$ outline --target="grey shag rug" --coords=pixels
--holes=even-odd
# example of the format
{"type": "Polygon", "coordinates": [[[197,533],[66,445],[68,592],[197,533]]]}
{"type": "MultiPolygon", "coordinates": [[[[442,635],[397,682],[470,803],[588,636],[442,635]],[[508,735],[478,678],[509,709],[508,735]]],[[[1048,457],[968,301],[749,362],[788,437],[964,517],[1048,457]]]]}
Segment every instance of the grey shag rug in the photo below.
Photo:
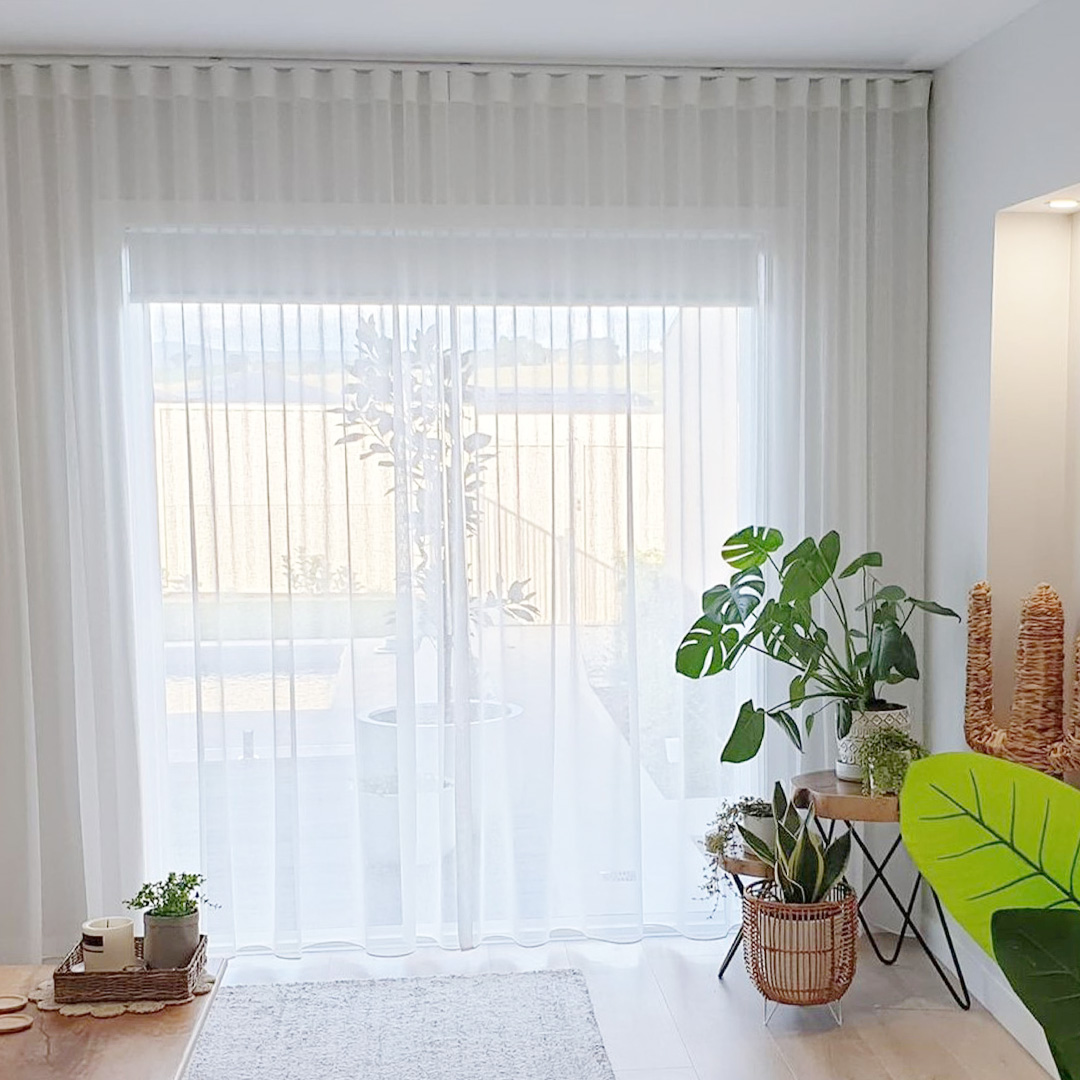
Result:
{"type": "Polygon", "coordinates": [[[615,1080],[596,1022],[584,977],[578,970],[554,970],[522,973],[223,987],[217,994],[196,1045],[185,1080],[615,1080]]]}

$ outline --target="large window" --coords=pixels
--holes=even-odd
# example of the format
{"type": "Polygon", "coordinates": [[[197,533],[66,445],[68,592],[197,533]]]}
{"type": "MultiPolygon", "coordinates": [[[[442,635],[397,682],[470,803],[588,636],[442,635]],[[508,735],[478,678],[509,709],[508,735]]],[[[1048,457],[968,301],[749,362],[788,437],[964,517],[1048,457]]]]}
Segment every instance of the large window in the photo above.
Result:
{"type": "Polygon", "coordinates": [[[673,677],[672,654],[701,564],[702,530],[734,524],[738,515],[740,365],[753,360],[753,311],[747,307],[319,304],[146,301],[135,308],[152,368],[165,711],[157,741],[156,858],[168,865],[202,865],[227,902],[219,915],[239,944],[343,937],[392,948],[416,909],[414,930],[446,941],[463,843],[480,882],[477,931],[535,935],[557,925],[625,918],[628,891],[649,893],[642,857],[655,878],[656,912],[701,907],[694,842],[715,799],[720,729],[715,688],[692,686],[673,677]],[[639,802],[650,807],[643,828],[618,821],[639,802]]]}

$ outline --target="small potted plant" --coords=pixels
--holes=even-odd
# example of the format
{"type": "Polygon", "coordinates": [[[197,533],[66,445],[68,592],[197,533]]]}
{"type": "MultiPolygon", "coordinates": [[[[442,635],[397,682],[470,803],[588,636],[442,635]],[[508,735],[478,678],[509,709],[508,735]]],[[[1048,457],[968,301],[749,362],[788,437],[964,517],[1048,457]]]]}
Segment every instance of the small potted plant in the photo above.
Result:
{"type": "Polygon", "coordinates": [[[858,781],[862,774],[856,759],[858,744],[874,730],[890,727],[909,732],[908,707],[885,699],[882,694],[893,685],[920,678],[915,649],[906,628],[916,611],[959,619],[959,614],[932,601],[910,597],[901,586],[881,583],[871,571],[883,565],[881,553],[865,552],[840,569],[840,537],[834,530],[817,540],[809,536],[781,556],[784,538],[776,528],[747,527],[727,539],[721,554],[733,571],[730,581],[707,590],[702,599],[703,614],[687,632],[676,653],[676,670],[694,679],[729,671],[748,653],[763,654],[791,671],[788,698],[766,709],[749,700],[742,705],[721,756],[728,763],[753,759],[762,744],[767,718],[777,724],[800,751],[819,711],[835,705],[838,742],[836,772],[839,779],[858,781]],[[766,571],[774,581],[771,596],[766,571]],[[851,579],[861,587],[852,592],[851,579]]]}
{"type": "Polygon", "coordinates": [[[740,829],[747,847],[773,868],[774,877],[748,885],[744,895],[743,924],[747,969],[756,987],[769,1000],[783,1004],[806,1005],[829,1004],[840,999],[850,985],[855,973],[858,926],[858,905],[854,891],[843,877],[850,853],[851,839],[847,831],[829,844],[820,837],[812,807],[803,815],[788,802],[781,783],[776,784],[773,803],[777,842],[770,848],[753,833],[740,829]]]}
{"type": "Polygon", "coordinates": [[[183,968],[189,963],[199,944],[199,903],[206,900],[201,891],[206,879],[202,875],[172,872],[162,881],[144,884],[133,898],[124,902],[130,909],[143,911],[144,935],[143,958],[149,968],[156,969],[183,968]]]}
{"type": "Polygon", "coordinates": [[[775,837],[775,825],[772,806],[767,800],[754,796],[742,796],[737,798],[723,800],[717,813],[706,834],[706,847],[710,854],[720,854],[731,849],[733,840],[740,836],[739,830],[740,826],[752,832],[767,845],[771,847],[775,837]]]}
{"type": "Polygon", "coordinates": [[[771,849],[775,839],[775,825],[772,806],[767,800],[751,796],[743,796],[733,799],[723,800],[717,813],[705,835],[704,846],[709,865],[706,870],[704,889],[709,896],[718,898],[727,879],[721,861],[721,855],[735,851],[734,841],[739,839],[739,849],[743,847],[739,830],[744,828],[752,833],[771,849]]]}
{"type": "Polygon", "coordinates": [[[856,759],[861,772],[864,792],[874,795],[896,795],[900,793],[908,769],[911,763],[927,756],[927,751],[919,742],[902,731],[892,728],[883,728],[870,732],[857,748],[856,759]]]}

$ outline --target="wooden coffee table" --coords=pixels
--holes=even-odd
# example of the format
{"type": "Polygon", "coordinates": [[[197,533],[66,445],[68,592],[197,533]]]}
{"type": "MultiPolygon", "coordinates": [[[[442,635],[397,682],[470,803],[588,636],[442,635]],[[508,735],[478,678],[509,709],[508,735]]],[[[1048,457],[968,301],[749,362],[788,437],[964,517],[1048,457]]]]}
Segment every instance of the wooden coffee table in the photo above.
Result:
{"type": "MultiPolygon", "coordinates": [[[[107,1019],[88,1017],[65,1017],[56,1012],[42,1012],[31,1002],[24,1011],[35,1019],[31,1028],[22,1032],[0,1035],[0,1076],[7,1080],[149,1080],[176,1080],[212,995],[204,995],[187,1004],[172,1006],[153,1014],[129,1014],[107,1019]]],[[[0,994],[27,994],[52,975],[53,966],[0,966],[0,994]]]]}
{"type": "Polygon", "coordinates": [[[864,795],[861,784],[841,780],[830,770],[796,776],[792,781],[793,800],[801,809],[813,805],[819,829],[826,840],[831,840],[838,821],[844,825],[873,872],[859,899],[859,916],[864,933],[877,957],[885,965],[896,963],[909,931],[926,954],[938,975],[959,1007],[965,1011],[971,1007],[971,998],[940,900],[928,882],[918,872],[909,898],[905,905],[886,875],[888,864],[902,843],[900,832],[879,862],[854,827],[858,823],[899,823],[899,798],[894,795],[864,795]],[[863,902],[879,882],[903,918],[897,942],[891,954],[883,952],[862,911],[863,902]],[[956,974],[955,984],[923,936],[912,917],[921,885],[926,887],[932,897],[956,974]],[[830,824],[827,832],[823,825],[824,820],[830,824]]]}

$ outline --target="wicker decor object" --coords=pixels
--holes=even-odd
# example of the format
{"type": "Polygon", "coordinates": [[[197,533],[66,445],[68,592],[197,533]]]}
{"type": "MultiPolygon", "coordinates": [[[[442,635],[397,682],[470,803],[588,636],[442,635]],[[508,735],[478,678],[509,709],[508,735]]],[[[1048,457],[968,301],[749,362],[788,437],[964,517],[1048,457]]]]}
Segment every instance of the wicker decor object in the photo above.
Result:
{"type": "Polygon", "coordinates": [[[747,886],[743,898],[744,957],[751,980],[765,998],[776,1003],[792,1005],[825,1005],[839,1000],[850,986],[855,973],[858,924],[858,903],[855,893],[845,881],[833,887],[827,900],[812,904],[790,904],[781,900],[772,881],[760,881],[747,886]]]}
{"type": "Polygon", "coordinates": [[[1064,736],[1052,749],[1050,753],[1051,770],[1056,774],[1066,775],[1080,772],[1080,637],[1074,642],[1074,669],[1072,703],[1071,709],[1066,721],[1064,736]]]}
{"type": "Polygon", "coordinates": [[[1063,776],[1070,782],[1075,783],[1075,775],[1080,773],[1080,637],[1074,642],[1074,670],[1072,704],[1070,712],[1066,720],[1064,734],[1061,740],[1053,746],[1049,754],[1051,770],[1054,774],[1063,776]]]}
{"type": "Polygon", "coordinates": [[[999,722],[993,712],[992,627],[990,588],[984,581],[973,586],[969,598],[968,649],[965,712],[965,738],[972,750],[1005,758],[1054,775],[1080,770],[1080,638],[1074,645],[1078,662],[1074,686],[1072,718],[1066,732],[1064,713],[1064,612],[1059,596],[1049,585],[1041,584],[1023,603],[1018,641],[1013,702],[1007,724],[999,722]]]}
{"type": "Polygon", "coordinates": [[[965,737],[969,746],[976,751],[996,755],[1000,754],[1006,731],[994,724],[992,648],[992,605],[990,585],[980,581],[971,589],[968,605],[968,641],[966,675],[965,737]]]}
{"type": "MultiPolygon", "coordinates": [[[[81,941],[53,973],[54,1000],[60,1004],[145,1001],[169,1002],[186,1001],[193,997],[206,961],[207,937],[202,934],[197,949],[185,968],[110,972],[86,972],[73,970],[83,960],[81,941]]],[[[136,956],[142,959],[144,938],[135,937],[136,956]]]]}
{"type": "Polygon", "coordinates": [[[1063,736],[1064,613],[1060,598],[1050,586],[1041,583],[1022,606],[1015,675],[1016,683],[1010,720],[1004,743],[1004,757],[1044,772],[1051,771],[1050,750],[1063,736]]]}

